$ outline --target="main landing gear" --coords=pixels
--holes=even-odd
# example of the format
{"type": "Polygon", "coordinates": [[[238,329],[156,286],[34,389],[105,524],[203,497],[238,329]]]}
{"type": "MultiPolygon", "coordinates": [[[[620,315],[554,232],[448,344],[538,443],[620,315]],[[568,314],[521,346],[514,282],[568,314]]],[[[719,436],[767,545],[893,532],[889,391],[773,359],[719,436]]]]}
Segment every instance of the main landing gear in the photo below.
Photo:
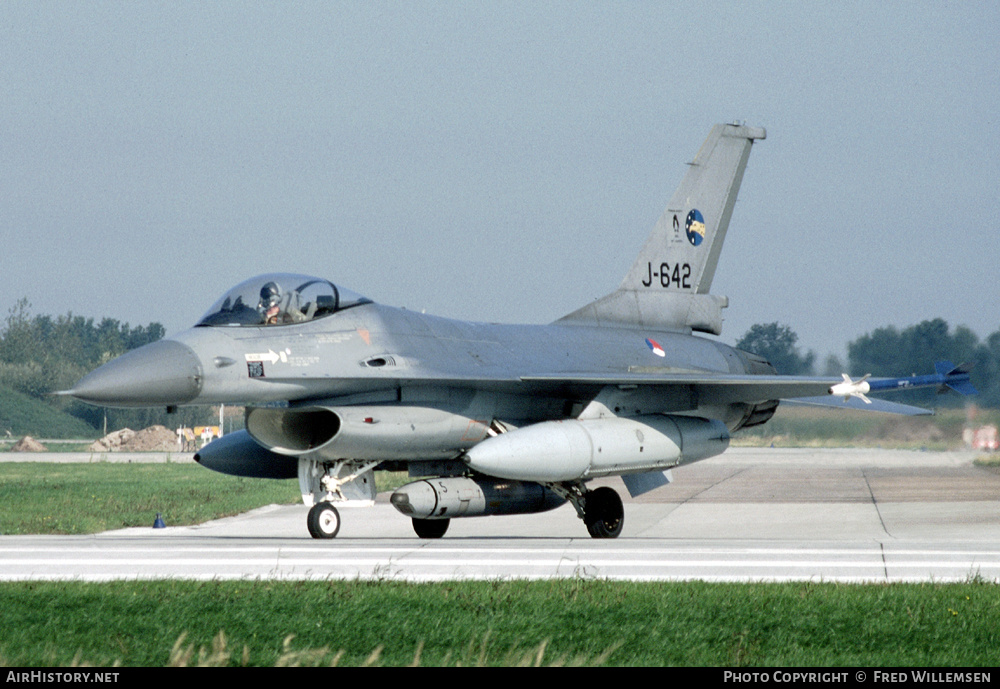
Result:
{"type": "Polygon", "coordinates": [[[450,519],[426,519],[412,518],[412,522],[415,533],[421,538],[426,539],[435,539],[443,537],[448,529],[450,523],[450,519]]]}
{"type": "Polygon", "coordinates": [[[548,485],[551,489],[570,502],[576,510],[578,515],[584,522],[590,535],[595,538],[615,538],[620,535],[624,522],[624,508],[621,498],[615,490],[606,486],[587,491],[583,483],[548,485]]]}
{"type": "Polygon", "coordinates": [[[624,510],[621,498],[611,487],[601,487],[584,494],[584,509],[583,520],[591,536],[595,538],[616,538],[621,532],[624,520],[624,510]]]}

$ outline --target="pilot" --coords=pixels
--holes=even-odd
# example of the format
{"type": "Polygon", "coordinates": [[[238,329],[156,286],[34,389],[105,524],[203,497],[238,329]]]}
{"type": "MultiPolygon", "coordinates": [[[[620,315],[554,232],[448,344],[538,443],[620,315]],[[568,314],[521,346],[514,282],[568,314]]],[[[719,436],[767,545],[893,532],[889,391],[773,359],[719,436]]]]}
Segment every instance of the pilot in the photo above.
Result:
{"type": "Polygon", "coordinates": [[[261,288],[258,309],[262,314],[264,324],[270,325],[279,323],[279,319],[281,315],[281,291],[277,283],[272,281],[267,283],[261,288]]]}

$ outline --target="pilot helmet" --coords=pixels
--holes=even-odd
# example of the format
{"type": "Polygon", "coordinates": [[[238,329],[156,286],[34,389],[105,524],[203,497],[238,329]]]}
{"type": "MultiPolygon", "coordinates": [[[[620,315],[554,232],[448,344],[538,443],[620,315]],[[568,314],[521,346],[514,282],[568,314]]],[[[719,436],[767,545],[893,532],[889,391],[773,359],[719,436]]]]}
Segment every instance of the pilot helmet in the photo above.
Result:
{"type": "Polygon", "coordinates": [[[281,299],[281,292],[279,286],[272,281],[265,284],[260,291],[260,295],[259,308],[264,309],[277,305],[281,299]]]}

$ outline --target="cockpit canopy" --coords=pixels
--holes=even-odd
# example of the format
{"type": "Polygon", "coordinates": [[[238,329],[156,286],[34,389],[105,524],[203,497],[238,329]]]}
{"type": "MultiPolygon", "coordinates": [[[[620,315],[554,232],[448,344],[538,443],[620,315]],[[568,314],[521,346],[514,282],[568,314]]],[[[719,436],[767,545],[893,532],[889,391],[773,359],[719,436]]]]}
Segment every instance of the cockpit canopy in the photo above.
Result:
{"type": "Polygon", "coordinates": [[[303,323],[327,316],[351,307],[372,302],[368,299],[323,279],[297,274],[278,273],[262,275],[248,280],[231,289],[213,305],[196,325],[201,326],[267,326],[303,323]]]}

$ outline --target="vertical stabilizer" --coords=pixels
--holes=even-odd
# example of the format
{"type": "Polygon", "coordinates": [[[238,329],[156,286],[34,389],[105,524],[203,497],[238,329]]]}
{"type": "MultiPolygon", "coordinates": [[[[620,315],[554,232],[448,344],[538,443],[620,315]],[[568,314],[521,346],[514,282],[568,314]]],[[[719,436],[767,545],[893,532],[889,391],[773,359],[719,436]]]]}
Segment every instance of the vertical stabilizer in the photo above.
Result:
{"type": "Polygon", "coordinates": [[[764,128],[721,124],[713,127],[632,267],[617,291],[565,317],[562,321],[654,327],[721,333],[721,309],[726,306],[726,298],[708,295],[753,142],[766,136],[764,128]]]}
{"type": "Polygon", "coordinates": [[[753,141],[765,138],[765,132],[762,128],[728,125],[715,125],[698,153],[621,286],[625,289],[648,290],[668,289],[704,294],[709,291],[753,141]]]}

